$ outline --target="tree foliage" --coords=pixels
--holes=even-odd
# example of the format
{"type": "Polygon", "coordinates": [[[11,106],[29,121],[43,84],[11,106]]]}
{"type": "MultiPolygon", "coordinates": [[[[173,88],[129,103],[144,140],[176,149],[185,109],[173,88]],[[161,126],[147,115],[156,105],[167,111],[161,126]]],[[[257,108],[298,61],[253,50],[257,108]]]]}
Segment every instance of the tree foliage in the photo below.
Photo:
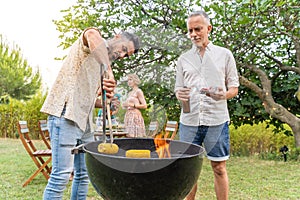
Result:
{"type": "Polygon", "coordinates": [[[31,66],[22,57],[20,48],[17,46],[12,47],[11,49],[7,42],[3,38],[0,34],[0,96],[1,98],[0,103],[8,103],[9,97],[21,100],[26,100],[36,93],[39,88],[40,90],[41,84],[41,77],[39,71],[34,72],[31,66]]]}
{"type": "Polygon", "coordinates": [[[271,124],[276,127],[275,132],[284,130],[287,135],[293,134],[282,125],[286,123],[292,128],[296,143],[296,146],[300,146],[300,121],[299,117],[300,109],[299,102],[295,95],[300,83],[300,17],[299,13],[300,9],[300,5],[299,1],[291,0],[281,0],[249,1],[245,0],[243,1],[225,1],[219,2],[218,7],[215,3],[206,8],[206,9],[215,14],[213,21],[215,28],[213,35],[215,43],[230,48],[235,56],[240,76],[241,85],[239,94],[237,98],[230,102],[229,107],[232,114],[231,118],[236,127],[245,124],[256,124],[260,122],[267,121],[268,123],[267,128],[271,124]]]}
{"type": "MultiPolygon", "coordinates": [[[[78,1],[77,4],[66,10],[63,19],[54,21],[61,33],[60,38],[63,39],[61,45],[64,48],[69,47],[79,35],[83,29],[90,26],[99,27],[104,37],[109,38],[123,30],[132,31],[139,35],[143,43],[142,49],[139,54],[124,60],[118,61],[113,64],[113,68],[116,79],[122,80],[127,73],[135,73],[144,81],[140,88],[144,91],[147,102],[151,102],[152,105],[161,105],[156,107],[160,109],[153,112],[159,112],[162,107],[170,120],[178,120],[180,112],[180,106],[175,96],[173,91],[175,79],[175,68],[176,60],[181,53],[189,48],[191,44],[186,36],[186,27],[184,18],[190,9],[191,5],[196,5],[195,1],[191,2],[187,4],[180,0],[156,1],[144,1],[78,1]]],[[[126,87],[121,81],[120,87],[126,87]]]]}
{"type": "MultiPolygon", "coordinates": [[[[54,21],[61,33],[62,47],[67,48],[78,36],[83,29],[90,26],[99,27],[104,36],[108,38],[122,30],[133,30],[142,37],[143,47],[140,53],[130,58],[114,63],[113,68],[117,79],[121,79],[126,73],[133,72],[138,74],[143,80],[142,88],[149,103],[163,105],[169,119],[178,119],[180,111],[180,106],[174,95],[173,89],[174,85],[176,60],[180,54],[190,48],[190,42],[186,35],[186,19],[189,12],[197,7],[203,9],[212,17],[213,31],[210,37],[213,43],[229,48],[233,53],[236,59],[241,83],[238,96],[229,102],[232,123],[237,127],[243,124],[255,124],[265,121],[275,126],[277,131],[284,130],[283,123],[287,123],[292,129],[296,142],[296,146],[300,146],[300,106],[295,94],[299,85],[300,69],[300,49],[299,0],[255,0],[215,1],[206,4],[196,0],[187,1],[181,0],[155,0],[151,1],[141,0],[122,0],[116,1],[108,0],[99,2],[91,0],[78,0],[77,4],[64,11],[65,15],[63,19],[54,21]]],[[[285,134],[291,134],[287,129],[285,134]]]]}

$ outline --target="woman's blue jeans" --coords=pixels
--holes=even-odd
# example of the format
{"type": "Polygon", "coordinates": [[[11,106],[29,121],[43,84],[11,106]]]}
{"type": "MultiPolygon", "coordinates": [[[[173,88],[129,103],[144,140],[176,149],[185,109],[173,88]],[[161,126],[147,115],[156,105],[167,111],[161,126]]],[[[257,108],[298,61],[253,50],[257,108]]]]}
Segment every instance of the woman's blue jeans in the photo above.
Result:
{"type": "Polygon", "coordinates": [[[52,171],[46,187],[44,191],[44,200],[58,200],[62,199],[64,191],[69,181],[70,175],[74,169],[74,176],[72,186],[71,200],[85,200],[88,190],[89,178],[87,172],[85,161],[85,157],[84,153],[75,154],[71,154],[71,150],[76,146],[78,140],[84,143],[94,141],[93,135],[88,127],[84,133],[77,125],[77,124],[63,117],[56,117],[50,115],[48,118],[48,126],[50,134],[51,141],[52,157],[52,171]]]}

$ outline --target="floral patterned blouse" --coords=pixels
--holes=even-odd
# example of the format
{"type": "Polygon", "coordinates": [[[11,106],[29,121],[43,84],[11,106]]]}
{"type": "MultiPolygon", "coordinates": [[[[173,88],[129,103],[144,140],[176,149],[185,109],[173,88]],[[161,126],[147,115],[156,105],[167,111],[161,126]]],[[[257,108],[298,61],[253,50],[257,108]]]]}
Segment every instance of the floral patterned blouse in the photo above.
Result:
{"type": "Polygon", "coordinates": [[[42,107],[41,112],[60,117],[65,106],[65,111],[64,118],[74,121],[78,125],[81,130],[85,131],[88,123],[92,123],[92,113],[97,95],[97,91],[100,86],[100,64],[96,60],[93,54],[88,47],[83,44],[83,33],[90,28],[88,28],[83,32],[78,40],[71,47],[69,54],[66,58],[58,75],[42,107]]]}

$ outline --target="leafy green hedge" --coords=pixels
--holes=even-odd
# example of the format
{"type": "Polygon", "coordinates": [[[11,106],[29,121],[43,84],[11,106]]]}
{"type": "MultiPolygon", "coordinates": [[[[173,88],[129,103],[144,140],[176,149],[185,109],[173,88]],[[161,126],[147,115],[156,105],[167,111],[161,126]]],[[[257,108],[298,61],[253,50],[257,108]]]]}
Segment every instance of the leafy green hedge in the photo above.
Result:
{"type": "Polygon", "coordinates": [[[10,98],[7,104],[0,104],[0,137],[7,138],[18,138],[17,123],[20,120],[27,120],[29,128],[32,135],[32,139],[38,139],[39,137],[38,121],[41,119],[46,119],[47,115],[40,112],[41,107],[44,101],[46,96],[41,93],[37,93],[37,94],[27,101],[21,101],[10,98]]]}
{"type": "MultiPolygon", "coordinates": [[[[282,159],[279,150],[282,146],[286,145],[290,149],[289,153],[291,158],[295,160],[299,159],[300,151],[295,148],[294,136],[287,136],[283,133],[274,133],[272,127],[266,129],[266,124],[262,123],[257,125],[244,125],[236,129],[231,126],[230,129],[231,151],[231,155],[238,156],[242,156],[259,155],[261,158],[266,159],[277,160],[282,159]]],[[[285,128],[291,130],[286,124],[285,128]]]]}

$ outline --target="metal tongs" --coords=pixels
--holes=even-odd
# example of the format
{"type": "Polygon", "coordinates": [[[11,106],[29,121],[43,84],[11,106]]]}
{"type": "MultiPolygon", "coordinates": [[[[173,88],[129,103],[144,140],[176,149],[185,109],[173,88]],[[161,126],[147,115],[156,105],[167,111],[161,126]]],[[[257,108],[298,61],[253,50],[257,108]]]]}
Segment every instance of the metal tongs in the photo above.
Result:
{"type": "Polygon", "coordinates": [[[101,64],[100,69],[101,82],[102,100],[102,106],[103,122],[102,126],[103,138],[103,143],[106,143],[106,116],[107,114],[109,128],[110,136],[110,143],[113,143],[113,135],[111,118],[110,107],[110,99],[107,99],[106,96],[106,92],[103,88],[103,78],[109,78],[108,71],[108,66],[105,64],[101,64]]]}

